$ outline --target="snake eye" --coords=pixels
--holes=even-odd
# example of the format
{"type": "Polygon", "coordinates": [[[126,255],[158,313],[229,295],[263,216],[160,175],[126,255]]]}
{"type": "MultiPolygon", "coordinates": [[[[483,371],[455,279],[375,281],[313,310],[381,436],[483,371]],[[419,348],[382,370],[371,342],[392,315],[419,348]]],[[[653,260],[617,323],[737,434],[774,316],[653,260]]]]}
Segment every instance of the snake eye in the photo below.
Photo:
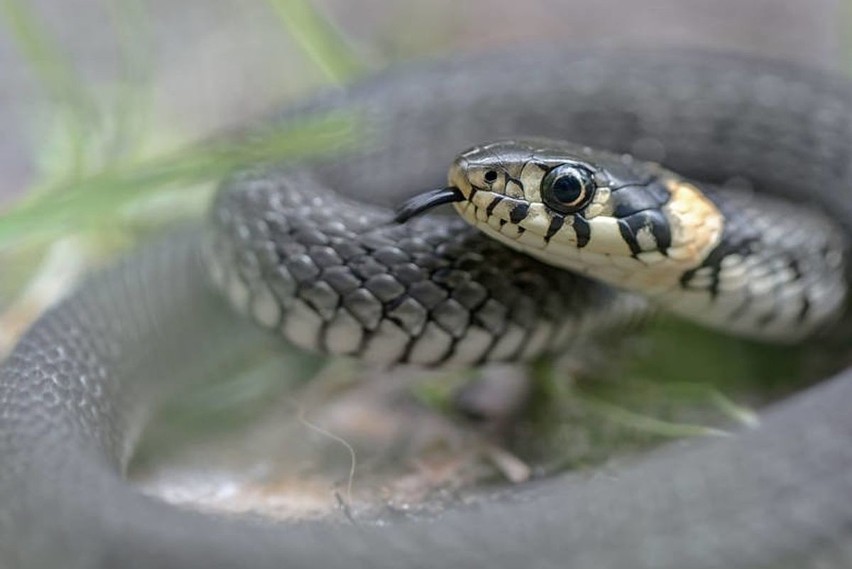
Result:
{"type": "Polygon", "coordinates": [[[497,180],[498,174],[495,170],[488,170],[484,173],[483,177],[485,182],[489,184],[491,184],[497,180]]]}
{"type": "Polygon", "coordinates": [[[544,203],[553,209],[561,213],[573,213],[578,211],[590,201],[594,194],[595,184],[592,172],[585,168],[569,164],[555,167],[545,175],[541,185],[541,193],[544,203]]]}

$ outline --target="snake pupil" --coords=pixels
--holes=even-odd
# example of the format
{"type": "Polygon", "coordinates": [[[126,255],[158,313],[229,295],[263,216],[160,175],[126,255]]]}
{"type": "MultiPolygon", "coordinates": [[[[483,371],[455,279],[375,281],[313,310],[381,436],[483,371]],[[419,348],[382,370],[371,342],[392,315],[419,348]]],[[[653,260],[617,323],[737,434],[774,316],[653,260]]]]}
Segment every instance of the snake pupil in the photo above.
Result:
{"type": "Polygon", "coordinates": [[[578,211],[591,199],[594,186],[591,172],[586,169],[571,165],[563,165],[555,168],[546,175],[542,182],[542,196],[546,204],[552,208],[563,213],[572,213],[578,211]]]}
{"type": "Polygon", "coordinates": [[[553,186],[553,192],[554,196],[563,203],[570,204],[575,202],[583,196],[584,188],[581,180],[572,175],[565,175],[555,179],[553,186]]]}

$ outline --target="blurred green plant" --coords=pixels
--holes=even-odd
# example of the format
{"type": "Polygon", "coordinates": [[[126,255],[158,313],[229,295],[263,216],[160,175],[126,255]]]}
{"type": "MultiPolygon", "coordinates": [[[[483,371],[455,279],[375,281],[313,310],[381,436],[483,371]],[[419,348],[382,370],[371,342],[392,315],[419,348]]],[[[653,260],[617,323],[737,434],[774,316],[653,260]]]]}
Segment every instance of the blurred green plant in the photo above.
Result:
{"type": "Polygon", "coordinates": [[[362,74],[367,69],[362,61],[355,57],[350,46],[335,27],[315,9],[308,0],[266,0],[279,17],[289,35],[318,68],[322,70],[327,80],[331,83],[341,85],[362,74]]]}
{"type": "Polygon", "coordinates": [[[61,137],[71,159],[71,167],[67,174],[71,178],[82,175],[85,164],[86,147],[90,140],[89,133],[93,131],[92,124],[99,119],[95,102],[88,91],[75,74],[73,68],[51,35],[45,32],[30,6],[19,0],[1,0],[0,11],[6,22],[6,26],[21,55],[47,95],[53,110],[62,124],[61,137]]]}
{"type": "MultiPolygon", "coordinates": [[[[122,220],[122,208],[139,202],[140,196],[166,198],[171,194],[176,199],[199,184],[219,180],[229,172],[243,165],[297,158],[341,147],[347,134],[352,133],[353,119],[340,114],[303,119],[286,127],[233,140],[214,141],[192,145],[180,150],[120,165],[109,165],[83,177],[57,181],[24,199],[3,216],[0,226],[0,248],[21,239],[46,236],[52,238],[70,231],[98,231],[109,220],[122,220]]],[[[199,207],[208,200],[208,187],[199,196],[199,207]]]]}
{"type": "MultiPolygon", "coordinates": [[[[167,188],[176,195],[197,184],[214,181],[240,165],[262,161],[292,159],[339,146],[352,136],[353,122],[350,116],[312,117],[291,125],[232,140],[222,140],[186,145],[175,150],[152,147],[152,139],[163,139],[162,133],[146,127],[150,113],[150,63],[146,55],[146,16],[143,5],[135,0],[106,2],[118,40],[122,77],[111,104],[103,104],[81,80],[50,34],[42,27],[31,7],[23,0],[0,0],[6,23],[24,60],[28,63],[49,99],[54,117],[39,160],[40,170],[33,188],[0,217],[0,249],[21,239],[47,235],[54,238],[69,231],[98,230],[94,218],[108,223],[127,203],[167,188]]],[[[328,23],[303,0],[267,0],[298,41],[298,45],[325,71],[329,80],[337,83],[352,77],[360,68],[328,23]]]]}
{"type": "MultiPolygon", "coordinates": [[[[348,115],[315,116],[246,135],[190,143],[164,125],[156,123],[152,107],[152,71],[147,13],[141,0],[103,1],[117,42],[120,75],[113,85],[88,85],[81,79],[65,52],[41,22],[32,6],[24,0],[0,0],[0,16],[21,56],[46,97],[45,119],[40,126],[34,181],[18,200],[0,213],[0,254],[3,258],[5,277],[0,285],[0,308],[26,292],[34,274],[45,280],[39,265],[31,259],[46,256],[55,242],[74,243],[86,264],[95,264],[104,255],[129,246],[154,229],[182,218],[199,216],[209,200],[216,182],[229,172],[246,164],[291,160],[353,144],[356,120],[348,115]]],[[[305,0],[266,0],[306,55],[325,72],[328,81],[338,84],[360,71],[360,66],[333,27],[305,0]]],[[[69,287],[75,280],[64,274],[69,287]]]]}

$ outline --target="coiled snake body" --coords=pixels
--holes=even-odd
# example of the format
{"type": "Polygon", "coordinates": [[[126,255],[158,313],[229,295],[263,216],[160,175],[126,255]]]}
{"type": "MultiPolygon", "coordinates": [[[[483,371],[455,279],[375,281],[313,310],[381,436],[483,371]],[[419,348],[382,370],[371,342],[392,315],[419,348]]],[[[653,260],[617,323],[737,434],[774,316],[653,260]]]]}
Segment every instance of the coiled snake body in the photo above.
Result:
{"type": "Polygon", "coordinates": [[[847,567],[852,561],[852,444],[848,408],[852,378],[843,373],[767,411],[758,429],[723,440],[664,448],[610,478],[569,475],[545,481],[522,499],[446,513],[435,521],[376,527],[274,524],[184,512],[134,492],[120,477],[146,416],[174,387],[175,378],[196,376],[207,352],[236,325],[210,293],[202,257],[212,260],[212,274],[234,305],[303,346],[380,361],[404,361],[431,365],[529,357],[566,345],[572,338],[623,324],[645,308],[645,301],[516,253],[458,220],[427,217],[396,225],[389,209],[353,201],[353,195],[386,204],[441,183],[443,168],[465,147],[504,138],[461,155],[450,170],[450,188],[410,202],[403,218],[440,201],[453,201],[466,219],[516,249],[634,291],[650,291],[654,303],[738,333],[784,341],[798,340],[840,316],[848,276],[842,270],[852,234],[852,91],[845,82],[776,62],[695,52],[532,50],[390,73],[347,90],[328,93],[279,118],[284,124],[312,112],[345,111],[357,116],[365,141],[359,151],[311,164],[253,170],[233,176],[216,200],[211,231],[179,234],[98,275],[35,324],[5,363],[0,382],[0,550],[11,567],[419,567],[452,566],[513,567],[847,567]],[[526,135],[568,139],[599,148],[656,158],[676,172],[549,140],[510,138],[526,135]],[[712,187],[735,178],[747,181],[758,198],[712,187]]]}

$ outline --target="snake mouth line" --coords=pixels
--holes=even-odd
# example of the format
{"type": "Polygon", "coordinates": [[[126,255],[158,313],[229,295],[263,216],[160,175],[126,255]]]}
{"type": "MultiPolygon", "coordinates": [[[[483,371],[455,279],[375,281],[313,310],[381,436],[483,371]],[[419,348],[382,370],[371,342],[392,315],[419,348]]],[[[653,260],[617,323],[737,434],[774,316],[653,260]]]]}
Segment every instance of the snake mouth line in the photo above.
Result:
{"type": "Polygon", "coordinates": [[[403,223],[414,217],[440,205],[464,201],[465,197],[458,187],[450,186],[425,192],[412,197],[396,209],[395,221],[399,223],[403,223]]]}

